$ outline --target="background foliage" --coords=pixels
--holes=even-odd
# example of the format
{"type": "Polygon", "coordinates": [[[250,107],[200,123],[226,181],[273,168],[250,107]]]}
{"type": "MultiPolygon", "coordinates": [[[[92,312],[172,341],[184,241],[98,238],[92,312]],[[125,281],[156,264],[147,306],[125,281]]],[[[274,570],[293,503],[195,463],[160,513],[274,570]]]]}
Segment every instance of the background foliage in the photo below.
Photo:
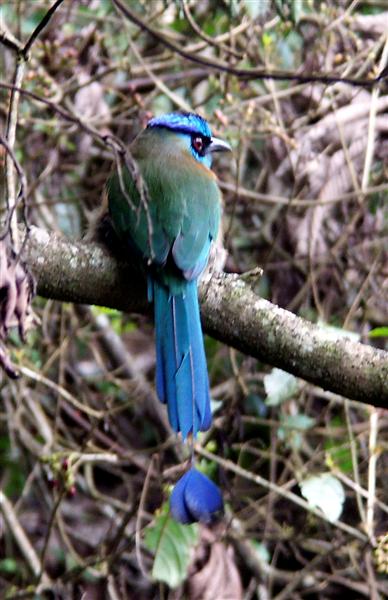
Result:
{"type": "MultiPolygon", "coordinates": [[[[23,377],[14,382],[1,378],[0,448],[2,520],[0,524],[0,596],[10,598],[187,598],[196,599],[336,598],[345,593],[354,598],[383,598],[387,561],[387,497],[382,496],[388,413],[342,399],[207,339],[206,344],[215,414],[214,426],[196,445],[201,468],[221,485],[227,502],[226,518],[216,528],[181,528],[169,519],[165,503],[187,452],[167,430],[162,412],[154,410],[153,373],[154,367],[153,330],[150,318],[98,308],[61,304],[36,298],[33,306],[42,324],[31,332],[26,346],[13,337],[13,359],[23,367],[23,377]]],[[[309,319],[333,326],[335,336],[347,329],[362,340],[383,348],[386,337],[387,250],[386,220],[388,157],[388,95],[341,84],[330,85],[241,79],[183,59],[124,18],[110,0],[64,1],[33,45],[22,87],[49,101],[47,106],[25,95],[20,102],[15,152],[28,181],[28,211],[30,222],[78,239],[84,234],[92,210],[99,206],[102,190],[115,158],[100,137],[112,133],[128,144],[153,114],[174,110],[197,110],[210,121],[214,132],[232,144],[235,158],[221,157],[215,165],[225,202],[224,241],[228,254],[226,270],[241,273],[260,265],[265,272],[257,287],[259,294],[309,319]],[[62,118],[57,108],[62,106],[100,136],[62,118]]],[[[127,0],[127,5],[149,25],[194,56],[198,54],[233,65],[359,77],[376,76],[387,51],[387,6],[375,0],[348,2],[224,1],[202,0],[192,3],[127,0]]],[[[0,25],[24,42],[48,11],[49,1],[3,1],[0,25]]],[[[1,46],[0,65],[2,82],[11,83],[15,66],[15,53],[1,46]]],[[[0,121],[4,131],[10,92],[0,88],[0,121]]]]}

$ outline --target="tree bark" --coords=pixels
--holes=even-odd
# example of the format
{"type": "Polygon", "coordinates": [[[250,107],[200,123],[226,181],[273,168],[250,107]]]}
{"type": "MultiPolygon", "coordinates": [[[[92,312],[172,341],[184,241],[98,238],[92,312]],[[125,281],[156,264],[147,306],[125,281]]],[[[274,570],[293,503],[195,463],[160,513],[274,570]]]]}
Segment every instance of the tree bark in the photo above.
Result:
{"type": "MultiPolygon", "coordinates": [[[[200,283],[200,294],[202,317],[205,331],[217,339],[264,362],[287,371],[325,389],[373,406],[388,408],[388,352],[345,338],[338,339],[328,330],[311,323],[257,296],[243,278],[223,273],[214,275],[200,283]]],[[[24,248],[23,257],[36,277],[38,294],[48,298],[79,303],[101,305],[129,312],[144,312],[148,310],[145,282],[139,270],[126,264],[121,264],[102,247],[94,243],[74,242],[55,234],[32,226],[24,248]]]]}

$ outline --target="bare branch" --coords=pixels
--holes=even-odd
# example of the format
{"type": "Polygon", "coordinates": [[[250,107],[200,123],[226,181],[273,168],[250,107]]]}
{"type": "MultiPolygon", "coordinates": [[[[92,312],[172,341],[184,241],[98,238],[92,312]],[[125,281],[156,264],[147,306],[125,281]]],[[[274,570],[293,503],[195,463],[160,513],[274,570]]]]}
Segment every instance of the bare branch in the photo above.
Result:
{"type": "MultiPolygon", "coordinates": [[[[201,284],[202,315],[206,331],[216,338],[264,362],[286,370],[305,380],[352,399],[379,407],[386,407],[388,398],[388,353],[348,339],[334,339],[331,333],[257,296],[241,278],[226,274],[220,274],[201,284]]],[[[147,308],[145,285],[140,274],[135,272],[127,265],[121,265],[99,245],[71,241],[32,226],[24,257],[37,279],[38,293],[46,297],[59,300],[102,305],[132,312],[145,312],[147,308]]]]}
{"type": "Polygon", "coordinates": [[[39,35],[42,31],[47,25],[51,19],[51,18],[57,9],[64,0],[57,0],[50,8],[39,23],[30,36],[23,48],[22,53],[25,59],[28,59],[28,55],[31,48],[33,44],[39,35]]]}
{"type": "Polygon", "coordinates": [[[313,83],[311,82],[330,84],[339,82],[358,87],[365,87],[369,88],[379,83],[385,79],[388,74],[385,69],[380,73],[378,77],[371,79],[357,79],[349,77],[341,77],[327,73],[321,74],[316,73],[302,74],[298,74],[287,71],[270,71],[264,68],[254,69],[248,69],[235,67],[221,61],[203,56],[191,53],[168,39],[161,33],[151,27],[126,5],[120,0],[112,0],[119,11],[129,20],[134,23],[141,29],[145,31],[173,52],[192,62],[203,65],[216,71],[225,72],[246,80],[258,79],[267,80],[279,80],[296,81],[304,83],[313,83]]]}
{"type": "Polygon", "coordinates": [[[49,580],[47,574],[42,571],[42,566],[40,560],[19,521],[11,503],[2,491],[0,489],[0,511],[4,518],[5,522],[16,541],[30,568],[34,575],[37,576],[42,572],[42,583],[47,584],[49,580]]]}

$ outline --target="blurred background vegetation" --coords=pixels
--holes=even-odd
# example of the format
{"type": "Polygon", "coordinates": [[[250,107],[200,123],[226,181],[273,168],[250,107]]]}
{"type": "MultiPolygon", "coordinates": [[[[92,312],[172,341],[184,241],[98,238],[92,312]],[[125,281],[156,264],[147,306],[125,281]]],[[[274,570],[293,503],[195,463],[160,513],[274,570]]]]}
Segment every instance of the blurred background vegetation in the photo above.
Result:
{"type": "MultiPolygon", "coordinates": [[[[217,600],[309,598],[383,598],[388,569],[387,496],[382,477],[386,471],[388,414],[325,392],[206,338],[206,344],[215,416],[213,428],[198,442],[198,465],[222,487],[227,506],[225,519],[215,527],[179,527],[168,518],[165,502],[181,468],[176,465],[186,452],[149,405],[153,398],[154,358],[152,321],[147,316],[122,314],[108,309],[70,305],[36,297],[33,305],[41,324],[29,333],[27,345],[12,336],[12,357],[24,369],[22,378],[12,382],[0,373],[0,597],[5,598],[122,599],[181,598],[217,600]]],[[[84,235],[91,213],[98,206],[114,157],[100,136],[112,133],[128,144],[152,115],[174,110],[195,110],[208,119],[215,134],[231,142],[235,157],[218,157],[215,166],[224,196],[224,241],[228,256],[225,269],[239,274],[258,266],[265,269],[257,293],[307,319],[333,327],[333,336],[348,331],[356,338],[384,349],[387,332],[387,247],[388,97],[383,86],[378,93],[364,87],[238,78],[183,59],[124,17],[111,0],[64,0],[32,47],[22,87],[49,102],[45,106],[30,96],[21,96],[14,152],[28,178],[28,222],[79,240],[84,235]],[[92,135],[57,112],[61,106],[99,134],[92,135]]],[[[194,2],[125,0],[139,18],[189,53],[243,68],[281,69],[304,74],[315,72],[358,78],[376,77],[388,52],[388,14],[386,1],[199,0],[194,2]]],[[[35,0],[4,0],[0,8],[1,29],[25,43],[53,2],[35,0]]],[[[0,81],[12,84],[16,53],[0,45],[0,81]]],[[[4,132],[8,112],[9,90],[0,89],[0,123],[4,132]]],[[[0,160],[4,166],[5,150],[0,145],[0,160]]]]}

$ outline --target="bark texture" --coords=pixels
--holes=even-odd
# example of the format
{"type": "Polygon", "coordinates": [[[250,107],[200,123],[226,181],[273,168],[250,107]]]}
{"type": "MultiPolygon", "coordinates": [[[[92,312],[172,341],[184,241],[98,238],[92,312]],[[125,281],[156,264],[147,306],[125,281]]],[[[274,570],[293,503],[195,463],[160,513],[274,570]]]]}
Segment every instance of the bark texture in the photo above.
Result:
{"type": "MultiPolygon", "coordinates": [[[[201,309],[205,331],[217,339],[264,362],[285,370],[325,389],[374,406],[388,408],[388,352],[345,338],[338,339],[329,331],[305,320],[257,296],[243,278],[226,274],[217,274],[202,282],[200,288],[201,309]]],[[[24,258],[36,277],[38,294],[48,298],[86,304],[96,304],[131,312],[147,312],[146,287],[141,272],[132,265],[121,264],[102,247],[91,243],[75,242],[33,226],[24,248],[24,258]]]]}

